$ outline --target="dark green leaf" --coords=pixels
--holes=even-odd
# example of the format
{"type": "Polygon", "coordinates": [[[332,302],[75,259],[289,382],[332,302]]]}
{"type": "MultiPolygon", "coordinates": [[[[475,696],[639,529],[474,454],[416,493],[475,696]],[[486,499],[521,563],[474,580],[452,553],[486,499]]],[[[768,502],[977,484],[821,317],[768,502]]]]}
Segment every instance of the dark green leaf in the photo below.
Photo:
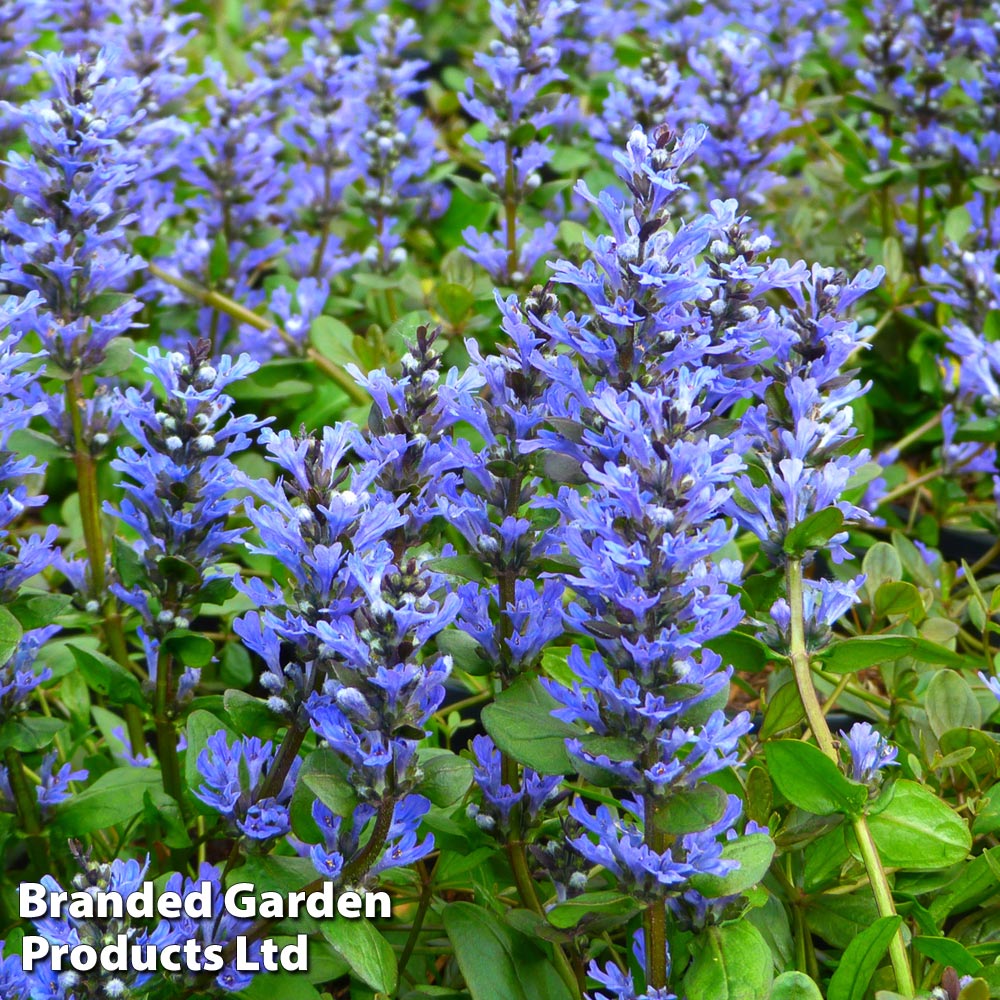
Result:
{"type": "Polygon", "coordinates": [[[708,875],[703,874],[694,876],[691,880],[691,887],[707,898],[716,898],[741,893],[759,883],[768,871],[775,851],[775,844],[768,834],[756,833],[723,843],[721,854],[722,858],[739,862],[739,867],[724,876],[708,875]]]}
{"type": "Polygon", "coordinates": [[[783,740],[767,745],[767,759],[770,773],[777,788],[792,803],[809,812],[819,815],[843,814],[858,815],[867,799],[867,790],[864,785],[849,780],[835,763],[816,747],[798,740],[783,740]]]}
{"type": "Polygon", "coordinates": [[[724,813],[728,802],[728,795],[722,788],[704,782],[692,789],[675,792],[658,807],[654,819],[654,825],[658,830],[675,835],[688,834],[706,829],[718,821],[724,813]]]}
{"type": "Polygon", "coordinates": [[[864,929],[848,946],[836,967],[828,989],[828,1000],[864,1000],[868,985],[902,920],[898,915],[878,918],[871,926],[864,929]]]}
{"type": "Polygon", "coordinates": [[[608,916],[626,918],[638,911],[639,905],[630,897],[613,890],[586,892],[566,902],[557,904],[547,914],[549,922],[557,928],[564,929],[574,927],[592,915],[608,916]]]}
{"type": "Polygon", "coordinates": [[[509,688],[501,693],[493,704],[487,706],[482,713],[483,724],[499,749],[522,764],[533,768],[540,773],[553,775],[569,773],[574,769],[565,747],[566,738],[581,737],[583,731],[557,719],[550,713],[559,706],[556,700],[543,689],[537,678],[522,676],[509,688]]]}
{"type": "Polygon", "coordinates": [[[839,509],[831,507],[813,513],[793,527],[786,536],[783,545],[783,552],[796,559],[809,551],[822,547],[843,528],[843,515],[839,509]]]}
{"type": "Polygon", "coordinates": [[[379,993],[391,994],[395,991],[398,980],[397,962],[393,949],[383,936],[366,918],[325,921],[321,924],[323,936],[350,967],[352,974],[379,993]]]}
{"type": "Polygon", "coordinates": [[[684,977],[684,989],[687,1000],[757,1000],[768,995],[773,975],[773,961],[770,950],[757,928],[747,920],[710,927],[701,932],[691,944],[692,959],[684,977]]]}
{"type": "Polygon", "coordinates": [[[740,632],[731,632],[705,643],[706,647],[719,654],[723,659],[724,664],[733,666],[740,672],[756,672],[764,668],[769,661],[775,658],[775,654],[762,642],[754,636],[740,632]]]}
{"type": "Polygon", "coordinates": [[[161,777],[159,771],[153,769],[128,767],[115,769],[99,777],[92,785],[70,799],[60,807],[52,824],[59,834],[77,836],[126,822],[142,812],[145,792],[160,788],[161,777]]]}
{"type": "Polygon", "coordinates": [[[170,632],[163,638],[163,645],[175,658],[179,664],[199,668],[206,666],[210,663],[215,653],[215,643],[207,637],[190,631],[177,629],[170,632]]]}
{"type": "Polygon", "coordinates": [[[443,912],[443,922],[468,989],[474,1000],[571,1000],[569,992],[548,958],[533,940],[511,927],[502,923],[489,911],[468,902],[455,902],[446,906],[443,912]]]}
{"type": "Polygon", "coordinates": [[[868,824],[884,865],[907,870],[935,870],[945,868],[964,860],[971,849],[971,838],[966,822],[928,788],[907,779],[900,779],[895,782],[892,797],[885,809],[869,816],[868,824]]]}
{"type": "Polygon", "coordinates": [[[67,644],[78,667],[92,689],[105,696],[113,703],[129,703],[144,707],[146,702],[137,678],[114,660],[98,652],[82,648],[72,644],[67,644]]]}

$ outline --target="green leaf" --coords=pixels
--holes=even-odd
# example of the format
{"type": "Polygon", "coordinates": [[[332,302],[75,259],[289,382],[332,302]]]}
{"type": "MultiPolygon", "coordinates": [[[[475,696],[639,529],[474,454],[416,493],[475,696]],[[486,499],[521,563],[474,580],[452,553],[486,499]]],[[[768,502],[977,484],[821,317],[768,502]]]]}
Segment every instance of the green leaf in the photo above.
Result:
{"type": "Polygon", "coordinates": [[[756,672],[764,668],[769,661],[775,659],[775,654],[759,639],[746,633],[734,631],[707,642],[705,646],[722,656],[724,664],[731,665],[741,672],[756,672]]]}
{"type": "Polygon", "coordinates": [[[310,327],[310,339],[313,346],[320,354],[342,366],[350,363],[359,364],[359,359],[354,348],[354,331],[340,320],[326,315],[321,315],[315,318],[310,327]]]}
{"type": "Polygon", "coordinates": [[[434,295],[438,306],[443,316],[453,325],[460,323],[468,314],[474,303],[473,293],[463,285],[451,282],[442,282],[436,286],[434,295]]]}
{"type": "MultiPolygon", "coordinates": [[[[191,712],[187,719],[186,726],[185,776],[187,787],[192,791],[196,790],[204,781],[198,769],[197,762],[198,757],[206,748],[208,738],[221,730],[226,731],[227,741],[231,744],[235,736],[215,714],[202,709],[191,712]]],[[[198,800],[198,807],[209,813],[212,811],[198,800]]]]}
{"type": "Polygon", "coordinates": [[[1000,785],[993,785],[979,802],[977,806],[977,810],[972,827],[972,831],[975,836],[984,836],[1000,830],[1000,785]]]}
{"type": "Polygon", "coordinates": [[[778,976],[773,983],[768,1000],[823,1000],[819,987],[811,978],[802,972],[794,971],[789,971],[778,976]]]}
{"type": "Polygon", "coordinates": [[[958,672],[946,669],[936,672],[928,685],[925,697],[925,706],[932,731],[938,739],[949,730],[959,728],[969,728],[978,729],[982,723],[982,712],[979,703],[965,679],[958,672]]]}
{"type": "Polygon", "coordinates": [[[135,342],[129,337],[121,336],[113,339],[106,348],[104,358],[94,370],[96,375],[105,376],[111,376],[119,374],[129,368],[135,360],[135,342]]]}
{"type": "Polygon", "coordinates": [[[77,836],[126,822],[143,811],[145,792],[159,789],[161,780],[160,772],[156,769],[127,767],[114,769],[101,776],[90,786],[60,806],[52,825],[61,836],[77,836]]]}
{"type": "Polygon", "coordinates": [[[472,556],[459,555],[433,559],[428,561],[427,565],[436,572],[458,577],[477,582],[484,582],[486,569],[480,560],[472,556]]]}
{"type": "Polygon", "coordinates": [[[562,929],[568,929],[576,926],[589,917],[594,915],[627,918],[638,911],[639,906],[631,897],[612,890],[586,892],[554,907],[547,914],[549,922],[555,927],[562,929]]]}
{"type": "Polygon", "coordinates": [[[854,672],[884,662],[892,662],[910,654],[913,649],[913,638],[905,636],[857,636],[839,640],[817,655],[826,670],[838,673],[854,672]]]}
{"type": "Polygon", "coordinates": [[[899,239],[892,237],[888,237],[883,242],[883,264],[885,268],[887,281],[892,285],[898,284],[904,275],[904,265],[902,249],[899,239]]]}
{"type": "Polygon", "coordinates": [[[253,734],[263,739],[271,739],[281,724],[281,720],[267,705],[265,701],[238,689],[229,689],[225,691],[223,703],[226,711],[239,731],[253,734]]]}
{"type": "Polygon", "coordinates": [[[324,748],[313,752],[306,757],[300,769],[297,787],[293,796],[293,805],[304,798],[307,808],[311,809],[312,802],[317,798],[330,808],[336,815],[350,816],[357,803],[355,792],[347,779],[347,766],[341,757],[329,749],[324,748]]]}
{"type": "MultiPolygon", "coordinates": [[[[64,594],[21,594],[17,599],[9,604],[5,610],[9,610],[19,621],[23,629],[35,629],[51,624],[62,611],[70,605],[72,598],[64,594]]],[[[0,625],[0,663],[4,662],[2,644],[3,625],[0,625]]]]}
{"type": "Polygon", "coordinates": [[[792,528],[786,536],[783,545],[783,552],[794,558],[800,557],[808,551],[820,548],[843,528],[843,515],[840,510],[834,507],[829,507],[811,514],[792,528]]]}
{"type": "Polygon", "coordinates": [[[760,739],[765,740],[794,726],[804,717],[805,712],[795,681],[790,679],[778,689],[768,701],[763,724],[760,731],[760,739]]]}
{"type": "Polygon", "coordinates": [[[543,688],[536,677],[522,676],[483,710],[482,717],[484,726],[500,750],[508,754],[520,763],[547,775],[566,774],[574,770],[565,746],[566,738],[583,736],[583,730],[556,719],[551,713],[559,705],[543,688]]]}
{"type": "Polygon", "coordinates": [[[137,678],[114,660],[98,652],[82,648],[73,644],[68,644],[71,653],[87,683],[93,690],[106,697],[113,703],[129,703],[144,707],[146,702],[137,678]]]}
{"type": "Polygon", "coordinates": [[[207,637],[194,632],[178,629],[170,632],[163,638],[163,644],[181,665],[198,668],[205,667],[210,663],[215,653],[215,643],[207,637]]]}
{"type": "Polygon", "coordinates": [[[300,973],[268,972],[254,978],[250,985],[236,996],[243,1000],[274,1000],[279,997],[283,1000],[322,1000],[320,992],[300,973]]]}
{"type": "Polygon", "coordinates": [[[919,609],[920,613],[919,617],[923,617],[923,605],[920,593],[913,584],[903,581],[889,581],[882,584],[875,594],[873,605],[873,612],[877,618],[885,618],[891,616],[908,614],[912,611],[919,609]]]}
{"type": "Polygon", "coordinates": [[[378,992],[392,995],[399,979],[395,954],[389,943],[368,920],[362,917],[355,919],[342,919],[322,922],[321,929],[324,937],[349,966],[353,975],[378,992]]]}
{"type": "Polygon", "coordinates": [[[934,870],[946,868],[965,860],[971,848],[971,836],[965,822],[929,789],[908,779],[899,779],[894,784],[893,795],[885,809],[868,817],[868,824],[884,866],[909,870],[934,870]]]}
{"type": "Polygon", "coordinates": [[[29,753],[43,748],[51,744],[58,732],[65,728],[66,723],[62,720],[36,716],[25,716],[10,719],[0,727],[0,751],[10,747],[21,753],[29,753]]]}
{"type": "Polygon", "coordinates": [[[23,634],[23,630],[21,624],[11,611],[6,606],[0,606],[0,665],[5,664],[11,657],[17,649],[23,634]]]}
{"type": "Polygon", "coordinates": [[[782,740],[767,745],[767,761],[771,776],[780,792],[795,805],[817,815],[845,814],[850,816],[859,815],[867,799],[867,787],[847,778],[833,761],[815,746],[796,740],[782,740]]]}
{"type": "Polygon", "coordinates": [[[862,571],[866,577],[863,590],[870,601],[881,585],[886,582],[894,582],[902,579],[903,570],[901,559],[893,546],[888,543],[879,541],[875,543],[865,554],[862,564],[862,571]]]}
{"type": "Polygon", "coordinates": [[[893,915],[879,918],[875,923],[863,930],[849,945],[842,956],[835,970],[828,989],[828,1000],[863,1000],[869,984],[901,922],[901,917],[893,915]]]}
{"type": "Polygon", "coordinates": [[[759,833],[737,838],[722,845],[721,858],[739,862],[739,867],[723,876],[700,874],[691,879],[691,887],[707,898],[715,898],[742,893],[762,880],[769,869],[775,850],[775,845],[769,834],[759,833]]]}
{"type": "Polygon", "coordinates": [[[982,967],[982,963],[976,958],[959,942],[945,937],[917,936],[913,939],[913,946],[923,954],[944,966],[952,966],[959,975],[975,975],[982,967]]]}
{"type": "Polygon", "coordinates": [[[689,790],[675,792],[660,805],[658,805],[654,817],[654,825],[656,829],[674,835],[681,835],[704,830],[718,821],[724,814],[728,801],[728,795],[721,787],[707,783],[702,783],[689,790]]]}
{"type": "Polygon", "coordinates": [[[470,994],[475,1000],[571,1000],[569,991],[546,955],[533,939],[500,922],[493,914],[483,908],[467,902],[454,902],[443,909],[443,922],[470,994]]]}
{"type": "Polygon", "coordinates": [[[838,673],[860,670],[879,663],[895,661],[905,656],[911,656],[921,662],[959,666],[965,664],[965,659],[959,654],[924,638],[899,635],[884,635],[880,636],[858,636],[841,639],[816,655],[826,670],[838,673]]]}
{"type": "Polygon", "coordinates": [[[473,766],[471,761],[442,748],[419,748],[418,753],[418,765],[424,773],[418,790],[436,806],[445,807],[453,805],[466,794],[471,784],[473,766]]]}
{"type": "Polygon", "coordinates": [[[1000,442],[1000,419],[993,417],[985,417],[967,421],[957,428],[954,434],[954,440],[959,443],[972,442],[988,442],[993,443],[1000,442]]]}
{"type": "Polygon", "coordinates": [[[766,942],[755,926],[747,920],[710,927],[697,936],[691,944],[692,959],[684,977],[684,992],[688,1000],[758,1000],[767,995],[772,984],[773,970],[773,959],[766,942]]]}
{"type": "Polygon", "coordinates": [[[972,225],[971,215],[965,206],[956,206],[949,210],[945,218],[943,229],[945,237],[958,245],[970,232],[972,225]]]}

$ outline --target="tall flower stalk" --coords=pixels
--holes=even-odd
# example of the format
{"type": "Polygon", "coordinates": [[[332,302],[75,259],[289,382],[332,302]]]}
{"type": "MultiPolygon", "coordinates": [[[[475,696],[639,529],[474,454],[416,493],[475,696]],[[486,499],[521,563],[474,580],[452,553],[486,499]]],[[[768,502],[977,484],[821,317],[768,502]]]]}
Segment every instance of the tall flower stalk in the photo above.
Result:
{"type": "MultiPolygon", "coordinates": [[[[765,401],[749,409],[743,419],[744,430],[758,455],[763,482],[756,486],[748,474],[737,481],[742,498],[730,505],[733,516],[760,539],[763,552],[784,570],[788,598],[772,607],[772,615],[784,641],[808,724],[822,752],[840,767],[840,757],[813,682],[811,635],[827,635],[826,627],[856,601],[861,580],[812,582],[805,579],[803,569],[823,547],[837,564],[850,557],[843,522],[863,520],[867,512],[844,496],[851,478],[869,458],[866,448],[848,455],[844,448],[856,439],[851,403],[868,389],[842,369],[869,331],[848,318],[852,305],[881,281],[883,271],[861,272],[851,280],[845,273],[815,265],[806,279],[788,289],[794,304],[769,323],[767,336],[773,360],[765,367],[772,384],[765,401]],[[798,543],[794,528],[823,513],[831,514],[826,544],[798,543]]],[[[864,814],[850,819],[880,915],[891,916],[896,912],[889,884],[864,814]]],[[[907,997],[914,995],[914,984],[901,928],[889,946],[898,989],[907,997]]]]}

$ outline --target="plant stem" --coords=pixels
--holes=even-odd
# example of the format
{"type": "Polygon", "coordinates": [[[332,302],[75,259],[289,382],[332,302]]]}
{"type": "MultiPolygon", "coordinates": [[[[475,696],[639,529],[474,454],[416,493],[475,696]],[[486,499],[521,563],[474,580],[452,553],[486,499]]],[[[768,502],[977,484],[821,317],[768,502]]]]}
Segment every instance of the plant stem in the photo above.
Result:
{"type": "Polygon", "coordinates": [[[433,894],[434,874],[429,872],[424,861],[420,859],[416,866],[421,878],[421,890],[415,914],[402,952],[399,958],[398,963],[400,990],[402,987],[402,982],[409,960],[418,941],[433,894]]]}
{"type": "Polygon", "coordinates": [[[907,434],[900,439],[894,447],[897,452],[901,453],[912,444],[928,433],[940,424],[942,414],[938,412],[912,431],[907,434]]]}
{"type": "MultiPolygon", "coordinates": [[[[151,262],[148,266],[149,273],[158,279],[176,288],[205,305],[225,313],[237,321],[267,332],[276,331],[281,339],[290,347],[297,351],[302,350],[302,346],[276,323],[261,316],[232,299],[217,292],[202,287],[182,277],[163,270],[151,262]]],[[[309,345],[304,350],[305,356],[342,389],[354,403],[362,404],[368,401],[368,396],[343,370],[309,345]]]]}
{"type": "Polygon", "coordinates": [[[182,790],[177,745],[177,735],[173,720],[168,713],[171,695],[172,656],[161,646],[157,661],[157,671],[154,710],[154,715],[157,737],[157,747],[165,791],[182,806],[182,790]]]}
{"type": "MultiPolygon", "coordinates": [[[[788,559],[786,570],[790,616],[790,653],[795,679],[806,714],[807,721],[821,750],[839,767],[839,756],[812,680],[810,659],[805,640],[802,563],[797,559],[788,559]]],[[[896,912],[889,883],[864,815],[852,818],[852,824],[880,916],[895,916],[896,912]]],[[[898,990],[903,996],[909,998],[914,996],[914,985],[901,925],[890,944],[890,956],[894,971],[898,990]]]]}
{"type": "MultiPolygon", "coordinates": [[[[648,905],[643,916],[645,939],[646,971],[647,989],[664,989],[667,985],[667,938],[666,903],[665,899],[658,899],[648,905]]],[[[656,803],[652,796],[646,795],[644,822],[645,839],[650,849],[660,854],[665,850],[664,836],[656,830],[656,803]]]]}
{"type": "MultiPolygon", "coordinates": [[[[81,520],[90,572],[90,583],[94,598],[103,607],[103,633],[113,657],[126,670],[130,670],[130,660],[121,619],[113,597],[106,593],[105,555],[106,551],[101,518],[96,463],[86,442],[83,421],[83,406],[82,373],[77,371],[65,382],[65,403],[73,438],[73,459],[76,470],[81,520]]],[[[141,754],[144,744],[144,727],[142,711],[137,706],[129,704],[125,706],[125,718],[133,754],[141,754]]]]}
{"type": "Polygon", "coordinates": [[[28,784],[20,755],[12,746],[3,751],[9,780],[18,813],[27,838],[27,849],[33,866],[39,870],[44,870],[48,862],[46,844],[42,831],[40,816],[35,794],[28,784]]]}

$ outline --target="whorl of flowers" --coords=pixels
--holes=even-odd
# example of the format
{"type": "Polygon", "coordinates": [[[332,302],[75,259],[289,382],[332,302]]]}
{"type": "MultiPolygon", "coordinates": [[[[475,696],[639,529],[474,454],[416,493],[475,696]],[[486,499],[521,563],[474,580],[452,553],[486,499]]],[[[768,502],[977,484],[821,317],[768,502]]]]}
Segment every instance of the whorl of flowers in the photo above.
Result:
{"type": "Polygon", "coordinates": [[[574,0],[541,0],[537,2],[490,0],[491,18],[500,35],[486,53],[478,53],[475,62],[484,75],[482,84],[468,79],[465,92],[458,95],[464,110],[487,129],[486,139],[467,138],[467,142],[480,153],[485,171],[481,179],[499,200],[500,226],[492,232],[482,233],[470,226],[463,232],[469,257],[485,269],[496,283],[521,285],[539,260],[554,249],[556,225],[548,221],[531,230],[520,217],[521,206],[541,183],[540,171],[552,158],[552,150],[539,134],[545,128],[569,123],[577,115],[571,98],[549,89],[567,77],[559,65],[565,47],[564,30],[578,9],[574,0]]]}
{"type": "MultiPolygon", "coordinates": [[[[582,184],[579,191],[599,208],[611,232],[596,239],[584,264],[556,263],[554,280],[585,295],[587,313],[563,313],[552,295],[528,319],[548,344],[535,352],[535,363],[551,380],[545,399],[548,425],[538,443],[575,460],[590,489],[586,494],[569,487],[535,503],[559,514],[553,533],[575,565],[562,576],[574,596],[565,613],[569,625],[595,643],[593,654],[574,646],[568,664],[578,679],[570,686],[542,681],[560,703],[556,716],[584,726],[589,735],[567,741],[568,752],[581,768],[633,793],[620,813],[602,804],[594,813],[579,799],[568,810],[581,829],[569,841],[588,863],[603,866],[623,888],[650,904],[684,891],[696,873],[729,871],[717,837],[733,827],[740,813],[738,800],[724,797],[703,830],[668,839],[661,832],[659,812],[715,772],[733,763],[738,740],[749,731],[749,717],[701,707],[703,702],[726,690],[732,670],[706,644],[738,625],[743,613],[729,586],[739,580],[740,564],[718,555],[734,535],[723,515],[742,461],[720,422],[741,382],[725,367],[736,344],[756,338],[755,315],[714,324],[708,304],[725,286],[731,259],[712,270],[700,259],[707,246],[730,229],[734,206],[713,202],[713,212],[685,224],[672,219],[672,209],[685,190],[677,175],[702,142],[704,130],[696,129],[677,137],[663,127],[648,134],[636,128],[615,160],[627,196],[611,188],[595,196],[582,184]]],[[[752,272],[763,290],[780,282],[783,268],[777,264],[768,279],[762,266],[752,272]]]]}
{"type": "MultiPolygon", "coordinates": [[[[811,516],[832,508],[846,521],[860,522],[868,517],[866,510],[845,496],[852,478],[870,458],[867,448],[848,455],[844,450],[857,436],[851,403],[868,390],[845,366],[870,331],[849,318],[852,306],[881,281],[884,269],[864,270],[851,279],[846,273],[816,264],[801,281],[785,287],[794,305],[781,308],[764,329],[772,357],[765,370],[770,383],[763,402],[748,409],[741,422],[754,454],[751,468],[736,480],[740,496],[728,506],[737,522],[760,539],[764,553],[779,566],[791,557],[811,561],[815,546],[793,554],[785,551],[790,532],[811,516]]],[[[806,629],[819,636],[845,609],[842,598],[853,604],[862,579],[837,583],[806,582],[806,592],[815,591],[809,603],[810,616],[806,629]]],[[[851,557],[846,548],[847,532],[835,526],[824,546],[836,564],[851,557]]],[[[791,611],[782,598],[771,610],[777,625],[787,635],[791,611]]]]}
{"type": "Polygon", "coordinates": [[[7,235],[0,247],[0,287],[22,295],[33,290],[41,296],[25,321],[39,336],[52,364],[69,373],[92,370],[99,366],[112,339],[128,331],[141,304],[121,294],[143,263],[125,250],[124,228],[133,218],[125,212],[126,190],[135,179],[135,167],[127,162],[122,145],[143,115],[137,106],[139,82],[121,72],[115,52],[103,50],[92,59],[49,52],[42,62],[52,81],[52,96],[1,109],[18,120],[32,153],[27,159],[13,149],[7,156],[5,184],[14,199],[0,222],[7,235]]]}
{"type": "Polygon", "coordinates": [[[31,457],[22,457],[13,449],[10,438],[14,433],[26,429],[33,417],[45,412],[45,402],[30,401],[29,395],[38,378],[38,373],[26,370],[26,365],[36,357],[20,349],[23,323],[30,321],[41,300],[33,291],[22,299],[8,298],[0,301],[0,556],[0,602],[9,603],[23,584],[51,564],[57,555],[54,546],[59,529],[51,524],[42,535],[34,534],[14,538],[12,527],[26,510],[43,505],[47,498],[29,491],[26,480],[44,474],[44,468],[31,457]]]}
{"type": "MultiPolygon", "coordinates": [[[[354,816],[357,825],[376,815],[376,832],[358,857],[344,865],[345,877],[357,878],[376,871],[379,861],[375,853],[395,830],[400,853],[419,820],[421,797],[411,794],[419,776],[415,750],[431,713],[440,705],[450,664],[445,658],[421,664],[417,654],[457,615],[459,600],[453,594],[440,599],[444,581],[420,559],[407,554],[402,501],[371,489],[380,471],[372,462],[351,468],[346,457],[362,445],[357,427],[342,424],[324,429],[322,436],[262,433],[261,439],[283,475],[273,484],[259,479],[248,484],[259,502],[248,502],[247,513],[259,536],[250,551],[273,556],[287,574],[289,586],[268,588],[260,579],[237,584],[262,609],[241,618],[233,626],[248,647],[262,657],[268,669],[261,682],[271,694],[269,705],[301,733],[309,726],[346,763],[347,778],[365,814],[354,816]],[[282,642],[292,654],[281,655],[282,642]]],[[[333,878],[333,862],[319,869],[333,878]]]]}
{"type": "MultiPolygon", "coordinates": [[[[235,360],[225,355],[215,364],[210,358],[208,341],[202,341],[183,352],[162,353],[153,347],[146,356],[147,372],[157,380],[158,389],[128,389],[118,400],[122,423],[139,445],[121,447],[111,467],[127,476],[120,485],[127,495],[117,507],[105,502],[105,509],[139,535],[132,548],[137,558],[136,579],[112,587],[117,595],[141,614],[151,679],[156,677],[158,643],[174,629],[187,629],[202,602],[219,603],[219,585],[232,592],[218,566],[225,546],[235,543],[244,531],[230,526],[230,515],[239,502],[230,495],[238,482],[233,457],[250,445],[250,436],[264,424],[250,415],[232,416],[233,399],[225,393],[226,388],[256,370],[258,366],[246,354],[235,360]]],[[[181,682],[181,694],[190,695],[198,673],[189,668],[181,682]]]]}
{"type": "MultiPolygon", "coordinates": [[[[330,227],[343,211],[343,195],[362,174],[362,159],[359,155],[358,121],[364,116],[363,91],[358,85],[356,70],[359,56],[345,53],[338,41],[340,28],[331,31],[328,5],[315,4],[304,24],[309,33],[298,62],[289,70],[277,95],[282,113],[279,131],[292,157],[287,170],[289,184],[285,199],[286,213],[294,222],[286,258],[293,275],[327,279],[356,263],[359,256],[341,245],[341,240],[330,227]]],[[[342,15],[348,26],[358,19],[358,12],[344,3],[342,15]]]]}
{"type": "Polygon", "coordinates": [[[371,41],[360,39],[355,85],[366,97],[357,124],[365,161],[362,203],[374,227],[374,241],[362,256],[377,270],[388,273],[407,259],[402,240],[406,213],[440,214],[447,206],[445,191],[424,179],[431,169],[445,154],[438,148],[436,131],[431,121],[413,99],[427,88],[417,76],[428,67],[426,61],[407,57],[407,50],[420,41],[413,20],[399,22],[382,13],[374,22],[371,41]]]}
{"type": "MultiPolygon", "coordinates": [[[[284,252],[284,244],[267,227],[283,216],[285,177],[277,162],[283,146],[272,130],[274,114],[265,101],[275,85],[270,80],[257,78],[235,84],[228,82],[221,67],[212,64],[209,69],[215,90],[206,97],[207,121],[184,138],[175,149],[181,177],[196,193],[185,202],[185,210],[194,214],[193,225],[177,241],[172,258],[166,266],[205,287],[217,290],[253,308],[265,300],[257,280],[284,252]]],[[[214,354],[233,336],[231,320],[207,308],[199,313],[198,329],[210,340],[214,354]]],[[[184,302],[183,296],[172,286],[156,282],[165,303],[184,302]]]]}

